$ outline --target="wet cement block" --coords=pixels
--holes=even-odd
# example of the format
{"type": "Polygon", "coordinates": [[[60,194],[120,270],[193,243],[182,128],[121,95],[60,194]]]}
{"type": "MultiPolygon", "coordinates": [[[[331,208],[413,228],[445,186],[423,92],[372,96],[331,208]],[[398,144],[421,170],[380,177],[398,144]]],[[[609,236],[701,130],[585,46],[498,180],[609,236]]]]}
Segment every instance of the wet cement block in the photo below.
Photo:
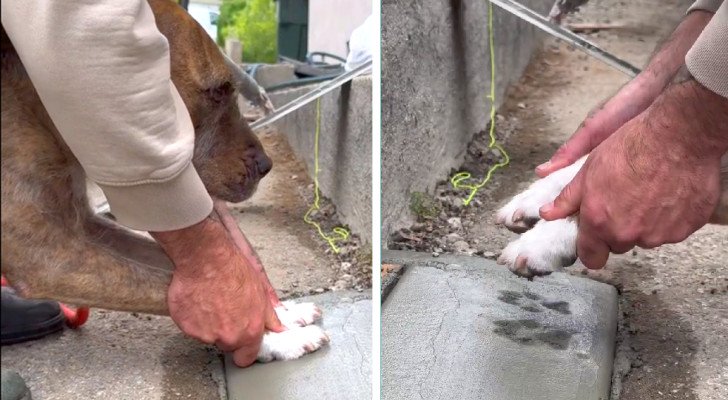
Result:
{"type": "Polygon", "coordinates": [[[343,292],[331,292],[303,298],[296,300],[303,302],[315,302],[323,311],[323,320],[318,323],[329,333],[331,340],[330,344],[314,353],[293,361],[256,364],[251,367],[243,369],[235,367],[230,358],[226,356],[225,371],[229,400],[264,399],[268,400],[335,399],[370,400],[372,396],[372,369],[371,365],[372,347],[372,306],[371,293],[343,292]]]}
{"type": "Polygon", "coordinates": [[[382,262],[407,265],[407,269],[382,306],[381,347],[382,399],[437,399],[444,398],[518,400],[528,399],[551,400],[607,400],[609,395],[618,314],[617,293],[613,286],[561,273],[531,281],[518,277],[490,260],[474,257],[450,256],[432,257],[428,254],[385,250],[382,255],[382,262]]]}

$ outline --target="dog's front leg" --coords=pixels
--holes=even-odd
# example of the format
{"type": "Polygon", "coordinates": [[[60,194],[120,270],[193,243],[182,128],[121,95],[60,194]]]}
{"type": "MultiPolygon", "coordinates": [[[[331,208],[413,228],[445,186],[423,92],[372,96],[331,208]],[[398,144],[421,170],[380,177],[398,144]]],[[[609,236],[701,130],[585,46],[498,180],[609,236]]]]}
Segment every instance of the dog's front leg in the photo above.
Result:
{"type": "Polygon", "coordinates": [[[149,266],[173,271],[174,265],[172,261],[157,242],[150,238],[141,235],[127,229],[110,220],[97,216],[89,218],[84,227],[89,237],[98,243],[107,247],[122,256],[132,259],[149,266]]]}
{"type": "Polygon", "coordinates": [[[111,250],[94,235],[89,235],[82,227],[70,225],[52,215],[43,212],[31,205],[4,204],[3,213],[14,214],[3,217],[2,244],[2,271],[11,284],[25,297],[34,298],[52,299],[72,304],[116,310],[150,313],[168,315],[166,296],[173,271],[163,266],[152,266],[111,250]]]}

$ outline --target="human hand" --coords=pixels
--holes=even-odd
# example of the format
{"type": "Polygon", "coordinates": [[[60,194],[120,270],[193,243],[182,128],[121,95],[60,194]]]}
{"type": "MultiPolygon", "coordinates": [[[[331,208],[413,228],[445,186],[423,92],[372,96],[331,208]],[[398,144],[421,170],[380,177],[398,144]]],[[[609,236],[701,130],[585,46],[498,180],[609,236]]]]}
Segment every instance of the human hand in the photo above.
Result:
{"type": "Polygon", "coordinates": [[[587,117],[568,141],[559,148],[549,161],[540,165],[536,169],[537,175],[542,178],[573,163],[589,153],[626,123],[646,109],[657,97],[662,89],[662,85],[658,85],[652,80],[637,78],[626,85],[614,96],[600,103],[589,112],[587,117]]]}
{"type": "Polygon", "coordinates": [[[712,93],[694,80],[670,87],[647,111],[626,124],[593,151],[580,171],[573,180],[552,203],[541,208],[540,213],[545,220],[555,220],[579,212],[579,228],[577,240],[577,255],[588,268],[596,269],[605,266],[610,252],[623,253],[636,246],[651,248],[667,243],[679,242],[707,223],[717,204],[720,193],[720,158],[728,149],[728,100],[712,93]]]}
{"type": "Polygon", "coordinates": [[[255,362],[265,330],[280,332],[286,330],[279,320],[269,299],[268,294],[258,275],[232,241],[223,224],[215,218],[210,217],[200,223],[178,231],[152,233],[176,265],[168,292],[167,300],[171,317],[184,333],[205,343],[214,344],[222,351],[231,352],[236,366],[245,367],[255,362]]]}

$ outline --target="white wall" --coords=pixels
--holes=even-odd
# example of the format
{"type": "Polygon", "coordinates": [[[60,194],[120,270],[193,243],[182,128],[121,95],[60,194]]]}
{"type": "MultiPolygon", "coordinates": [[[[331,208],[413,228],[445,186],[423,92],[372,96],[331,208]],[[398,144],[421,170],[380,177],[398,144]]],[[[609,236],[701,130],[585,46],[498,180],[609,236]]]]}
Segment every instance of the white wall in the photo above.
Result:
{"type": "Polygon", "coordinates": [[[198,0],[191,0],[188,5],[188,12],[205,30],[209,34],[214,41],[217,37],[217,25],[213,25],[211,19],[211,13],[219,14],[219,8],[222,1],[198,0]]]}
{"type": "Polygon", "coordinates": [[[363,23],[372,12],[372,0],[309,0],[308,52],[321,51],[331,53],[346,59],[347,53],[346,43],[350,38],[351,34],[354,29],[363,23]]]}

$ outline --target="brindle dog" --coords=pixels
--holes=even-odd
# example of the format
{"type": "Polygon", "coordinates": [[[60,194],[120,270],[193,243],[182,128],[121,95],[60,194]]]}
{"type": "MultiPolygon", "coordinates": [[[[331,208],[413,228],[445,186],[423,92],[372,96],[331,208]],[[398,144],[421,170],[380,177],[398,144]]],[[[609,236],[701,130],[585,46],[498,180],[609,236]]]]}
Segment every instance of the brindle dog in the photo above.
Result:
{"type": "MultiPolygon", "coordinates": [[[[4,29],[2,35],[2,218],[2,273],[24,297],[52,299],[85,306],[168,315],[166,295],[173,268],[171,261],[156,243],[95,215],[88,205],[85,174],[79,163],[54,127],[4,29]]],[[[279,334],[267,333],[258,359],[265,361],[296,358],[328,342],[327,334],[311,323],[321,314],[313,304],[284,305],[279,301],[259,261],[227,210],[224,201],[239,202],[249,198],[272,165],[259,140],[241,116],[237,101],[239,91],[267,109],[271,106],[262,92],[251,88],[251,80],[241,69],[224,56],[202,28],[180,7],[168,0],[150,0],[158,28],[169,41],[171,56],[171,76],[191,115],[196,135],[193,162],[208,191],[216,200],[215,209],[243,251],[253,262],[284,325],[300,327],[279,334]]]]}

